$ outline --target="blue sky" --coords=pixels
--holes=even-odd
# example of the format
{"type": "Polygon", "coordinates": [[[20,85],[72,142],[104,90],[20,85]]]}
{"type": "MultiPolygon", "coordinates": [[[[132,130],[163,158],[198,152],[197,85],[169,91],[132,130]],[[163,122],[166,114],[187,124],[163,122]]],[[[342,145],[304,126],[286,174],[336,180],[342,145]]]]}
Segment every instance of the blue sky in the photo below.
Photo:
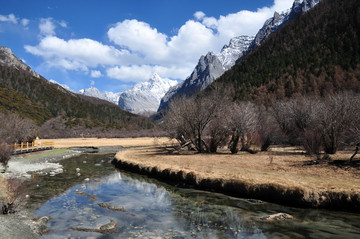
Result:
{"type": "Polygon", "coordinates": [[[208,51],[219,52],[224,44],[227,44],[232,37],[243,35],[254,35],[263,24],[265,20],[272,16],[274,11],[282,11],[291,7],[293,0],[222,0],[134,0],[130,1],[116,0],[95,1],[87,0],[38,0],[30,1],[16,0],[10,1],[1,0],[0,15],[0,45],[11,48],[15,54],[23,60],[35,70],[49,80],[54,80],[77,91],[94,85],[102,91],[119,92],[132,87],[136,83],[149,79],[152,74],[157,73],[163,78],[183,80],[191,73],[201,55],[205,55],[208,51]]]}

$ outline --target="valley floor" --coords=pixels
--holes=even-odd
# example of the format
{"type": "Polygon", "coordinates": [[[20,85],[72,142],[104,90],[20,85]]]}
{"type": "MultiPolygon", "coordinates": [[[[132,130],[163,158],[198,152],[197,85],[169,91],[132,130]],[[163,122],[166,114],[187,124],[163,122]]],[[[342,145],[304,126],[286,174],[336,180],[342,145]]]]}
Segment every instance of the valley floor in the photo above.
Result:
{"type": "MultiPolygon", "coordinates": [[[[144,174],[181,186],[190,186],[201,189],[220,192],[240,197],[258,199],[286,205],[305,207],[337,209],[360,213],[360,155],[356,156],[353,163],[348,163],[353,151],[343,151],[331,156],[331,160],[318,160],[314,158],[305,156],[301,150],[289,147],[273,147],[267,152],[261,152],[254,154],[243,152],[233,155],[225,149],[215,154],[199,154],[179,148],[176,142],[165,138],[117,138],[113,139],[103,138],[44,139],[39,142],[52,141],[55,145],[55,150],[22,155],[20,159],[15,158],[9,161],[33,161],[40,164],[54,154],[62,158],[65,154],[71,156],[73,151],[64,148],[79,147],[89,147],[110,148],[118,150],[122,148],[128,148],[117,153],[114,160],[114,164],[121,169],[128,170],[144,174]]],[[[4,174],[0,174],[0,198],[6,198],[6,179],[4,174]]],[[[12,224],[10,217],[0,216],[8,221],[12,224]]]]}

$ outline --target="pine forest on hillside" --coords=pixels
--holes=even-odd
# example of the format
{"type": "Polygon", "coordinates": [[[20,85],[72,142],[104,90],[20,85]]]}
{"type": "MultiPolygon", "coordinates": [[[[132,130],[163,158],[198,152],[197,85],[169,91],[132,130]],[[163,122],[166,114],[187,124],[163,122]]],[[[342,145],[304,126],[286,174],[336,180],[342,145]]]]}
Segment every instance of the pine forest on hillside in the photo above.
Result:
{"type": "Polygon", "coordinates": [[[17,113],[23,117],[31,119],[39,125],[43,125],[46,121],[56,118],[62,118],[60,123],[65,125],[68,129],[74,126],[80,126],[84,128],[96,128],[94,127],[133,130],[138,130],[151,128],[153,124],[148,118],[137,116],[123,110],[121,108],[106,101],[90,97],[75,94],[65,90],[59,86],[49,83],[44,78],[38,79],[25,71],[6,66],[0,66],[0,99],[1,97],[0,112],[6,112],[17,113]]]}
{"type": "Polygon", "coordinates": [[[323,152],[333,155],[340,148],[360,142],[359,134],[360,114],[359,102],[360,84],[360,46],[358,38],[360,37],[360,2],[355,0],[324,0],[312,9],[274,34],[259,47],[242,59],[230,70],[212,84],[207,90],[190,99],[178,99],[171,103],[168,113],[165,118],[165,127],[171,136],[179,141],[183,146],[187,146],[200,152],[215,152],[225,144],[232,153],[236,153],[240,150],[255,153],[254,147],[266,151],[270,144],[286,144],[302,146],[309,155],[319,155],[323,152]]]}
{"type": "Polygon", "coordinates": [[[234,89],[234,99],[255,99],[265,103],[269,99],[281,99],[295,95],[304,95],[313,94],[322,96],[341,90],[351,90],[360,93],[360,31],[360,2],[356,0],[324,0],[312,9],[274,34],[259,47],[243,59],[216,81],[234,89]]]}

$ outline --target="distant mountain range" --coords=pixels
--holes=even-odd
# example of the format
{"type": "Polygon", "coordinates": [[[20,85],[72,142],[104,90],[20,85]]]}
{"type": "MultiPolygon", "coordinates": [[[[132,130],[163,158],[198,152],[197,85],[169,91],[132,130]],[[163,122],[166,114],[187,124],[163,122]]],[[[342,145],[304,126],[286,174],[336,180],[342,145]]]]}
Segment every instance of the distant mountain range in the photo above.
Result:
{"type": "Polygon", "coordinates": [[[200,58],[199,62],[190,76],[182,82],[168,91],[162,99],[158,111],[165,110],[168,106],[169,102],[176,98],[189,97],[203,90],[215,80],[222,75],[244,57],[249,54],[257,47],[261,45],[269,36],[300,15],[304,13],[316,5],[321,0],[295,0],[291,9],[281,13],[275,12],[273,17],[267,20],[258,32],[255,37],[247,36],[241,36],[231,39],[229,44],[224,46],[219,54],[215,54],[210,52],[200,58]]]}
{"type": "Polygon", "coordinates": [[[132,88],[120,93],[106,92],[102,92],[95,87],[91,87],[87,89],[83,89],[79,91],[80,94],[106,100],[119,106],[123,109],[129,112],[140,115],[150,115],[156,112],[160,104],[161,99],[170,88],[178,83],[177,81],[166,79],[162,79],[159,75],[155,73],[148,81],[138,83],[132,88]]]}

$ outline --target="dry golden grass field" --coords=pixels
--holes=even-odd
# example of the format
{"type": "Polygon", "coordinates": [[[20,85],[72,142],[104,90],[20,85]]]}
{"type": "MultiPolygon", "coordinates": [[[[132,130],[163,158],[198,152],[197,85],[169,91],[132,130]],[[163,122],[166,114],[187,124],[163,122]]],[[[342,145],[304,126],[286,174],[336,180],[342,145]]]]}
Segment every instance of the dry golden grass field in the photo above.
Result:
{"type": "Polygon", "coordinates": [[[270,184],[282,186],[290,189],[295,188],[301,188],[307,191],[326,192],[340,192],[345,191],[360,194],[360,174],[359,163],[352,167],[347,163],[353,152],[341,152],[331,156],[334,163],[327,161],[312,165],[308,164],[317,158],[306,157],[301,151],[291,148],[273,148],[268,152],[260,152],[256,154],[250,154],[246,152],[240,152],[235,155],[225,152],[214,154],[200,154],[177,151],[173,151],[171,147],[157,146],[155,147],[143,147],[119,152],[115,155],[117,159],[146,167],[156,167],[160,170],[169,169],[172,171],[194,172],[199,179],[203,179],[207,178],[212,179],[237,180],[252,185],[270,184]]]}

